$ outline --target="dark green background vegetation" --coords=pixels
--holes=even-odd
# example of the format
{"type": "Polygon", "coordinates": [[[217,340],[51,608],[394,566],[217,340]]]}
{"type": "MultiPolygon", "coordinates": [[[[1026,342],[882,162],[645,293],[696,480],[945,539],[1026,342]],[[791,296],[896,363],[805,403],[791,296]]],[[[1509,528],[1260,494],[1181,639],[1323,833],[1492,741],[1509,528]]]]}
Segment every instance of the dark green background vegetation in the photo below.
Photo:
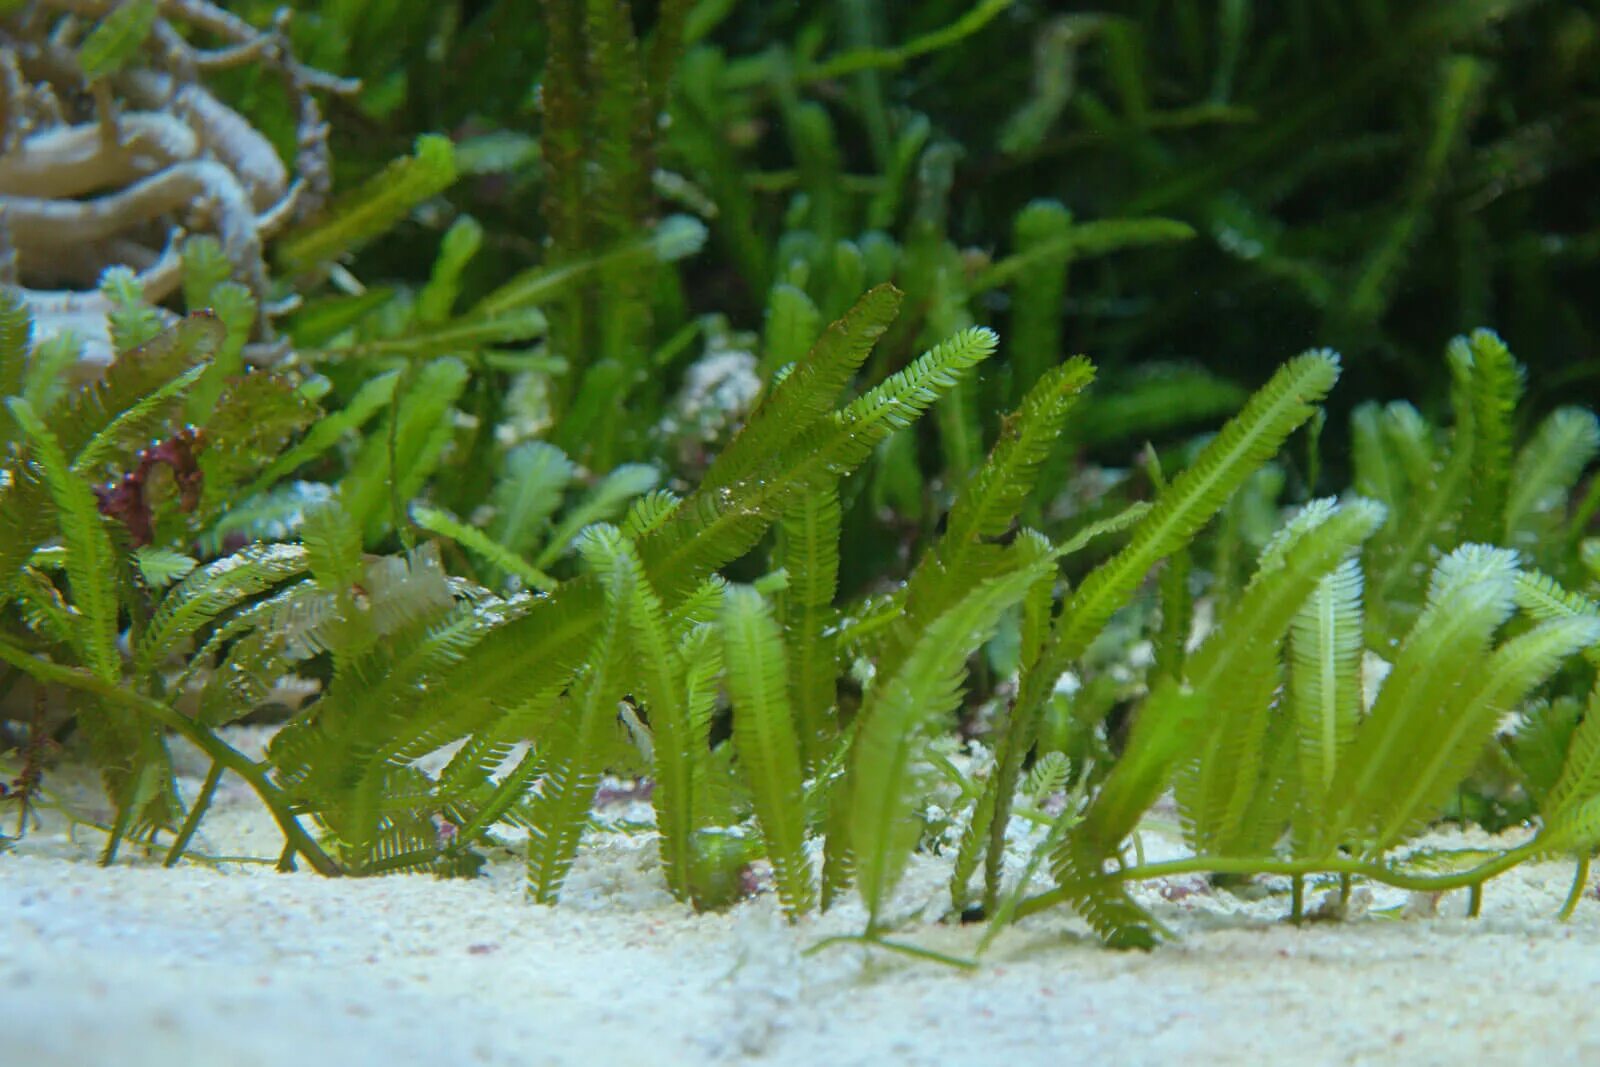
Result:
{"type": "MultiPolygon", "coordinates": [[[[1600,15],[1590,5],[1516,0],[1311,0],[988,5],[994,18],[941,49],[856,73],[828,77],[830,60],[917,40],[969,18],[968,2],[898,4],[837,0],[825,3],[700,3],[689,9],[689,45],[672,122],[659,131],[657,160],[719,207],[712,247],[684,271],[691,310],[721,310],[753,325],[776,265],[770,260],[797,192],[830,199],[826,239],[854,238],[873,227],[901,234],[920,208],[914,192],[885,207],[873,197],[945,150],[953,173],[936,222],[960,247],[995,256],[1008,250],[1015,214],[1034,197],[1054,198],[1081,220],[1162,215],[1194,226],[1194,241],[1074,266],[1063,294],[1063,347],[1121,371],[1151,360],[1194,360],[1251,383],[1296,349],[1328,344],[1345,354],[1351,395],[1442,399],[1440,337],[1486,324],[1499,329],[1531,368],[1536,407],[1600,383],[1600,195],[1600,15]],[[924,122],[926,141],[907,174],[903,137],[924,122]]],[[[305,58],[366,80],[360,101],[333,113],[341,176],[366,174],[408,148],[417,131],[442,130],[459,139],[505,130],[537,138],[545,121],[536,92],[548,44],[545,26],[521,1],[425,4],[380,0],[365,4],[302,3],[294,37],[305,58]]],[[[477,214],[500,258],[481,277],[536,260],[550,229],[532,154],[523,168],[465,181],[449,194],[451,208],[477,214]]],[[[402,232],[382,248],[382,271],[419,277],[432,258],[419,234],[402,232]]],[[[638,3],[634,23],[649,32],[662,5],[638,3]]],[[[979,313],[1005,326],[1005,302],[991,299],[979,313]]]]}

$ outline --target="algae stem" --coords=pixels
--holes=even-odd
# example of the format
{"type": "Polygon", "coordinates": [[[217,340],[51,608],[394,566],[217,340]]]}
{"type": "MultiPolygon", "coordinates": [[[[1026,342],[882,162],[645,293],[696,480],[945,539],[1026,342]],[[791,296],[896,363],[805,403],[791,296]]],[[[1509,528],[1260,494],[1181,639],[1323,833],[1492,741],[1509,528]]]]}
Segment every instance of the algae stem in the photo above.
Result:
{"type": "Polygon", "coordinates": [[[173,867],[179,862],[198,827],[200,820],[209,806],[222,776],[224,769],[220,763],[213,761],[199,793],[187,816],[164,861],[164,867],[173,867]]]}
{"type": "Polygon", "coordinates": [[[344,873],[339,865],[320,848],[290,811],[287,797],[268,778],[263,767],[226,743],[209,730],[164,704],[78,669],[40,659],[4,641],[0,641],[0,659],[10,663],[42,681],[60,684],[93,694],[109,702],[139,712],[188,739],[224,769],[233,771],[249,783],[277,823],[287,842],[284,857],[279,864],[279,870],[292,869],[293,854],[300,853],[321,875],[334,876],[344,873]]]}
{"type": "Polygon", "coordinates": [[[1574,875],[1574,879],[1568,895],[1558,915],[1559,919],[1563,921],[1570,919],[1586,888],[1590,870],[1591,858],[1588,853],[1584,853],[1579,859],[1574,875]]]}
{"type": "Polygon", "coordinates": [[[905,942],[887,939],[871,933],[828,936],[802,950],[802,955],[814,955],[826,948],[841,944],[853,943],[879,947],[915,958],[938,963],[964,970],[977,970],[978,962],[905,942]]]}
{"type": "MultiPolygon", "coordinates": [[[[1357,860],[1332,859],[1314,860],[1284,860],[1232,857],[1198,857],[1134,866],[1106,873],[1106,879],[1120,882],[1137,881],[1187,874],[1276,874],[1294,877],[1322,873],[1336,873],[1344,877],[1355,876],[1403,889],[1422,892],[1439,892],[1476,887],[1544,850],[1544,846],[1535,839],[1468,870],[1444,875],[1410,875],[1383,864],[1357,860]]],[[[1022,918],[1071,899],[1061,887],[1025,900],[1016,910],[1016,918],[1022,918]]]]}

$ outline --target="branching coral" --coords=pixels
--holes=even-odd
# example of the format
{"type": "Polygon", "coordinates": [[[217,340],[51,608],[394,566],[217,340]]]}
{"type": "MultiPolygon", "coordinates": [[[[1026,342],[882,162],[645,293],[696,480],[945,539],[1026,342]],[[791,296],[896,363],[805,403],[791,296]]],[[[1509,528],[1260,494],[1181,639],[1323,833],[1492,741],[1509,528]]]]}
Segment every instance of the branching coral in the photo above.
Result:
{"type": "Polygon", "coordinates": [[[238,278],[269,313],[258,318],[256,341],[271,341],[269,279],[262,246],[269,237],[323,203],[329,187],[327,129],[312,91],[349,92],[356,85],[298,64],[287,48],[284,19],[262,31],[206,0],[41,0],[0,22],[0,282],[19,285],[33,314],[39,338],[70,331],[84,342],[83,363],[102,366],[113,354],[106,318],[114,303],[97,288],[105,269],[122,265],[136,271],[145,298],[156,305],[177,292],[181,279],[178,243],[190,233],[214,233],[238,278]],[[294,178],[263,131],[204,85],[204,74],[259,63],[280,75],[298,120],[294,178]],[[206,49],[190,41],[190,34],[216,44],[206,49]]]}

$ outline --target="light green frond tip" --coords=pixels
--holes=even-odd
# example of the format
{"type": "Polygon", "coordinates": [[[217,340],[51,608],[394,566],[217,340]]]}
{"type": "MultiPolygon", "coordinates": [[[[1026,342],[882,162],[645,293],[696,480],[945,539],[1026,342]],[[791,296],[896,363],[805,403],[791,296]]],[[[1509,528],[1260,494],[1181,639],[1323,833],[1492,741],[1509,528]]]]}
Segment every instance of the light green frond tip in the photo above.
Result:
{"type": "Polygon", "coordinates": [[[860,435],[870,434],[874,445],[888,434],[911,424],[923,411],[961,379],[967,371],[993,354],[998,346],[998,336],[985,327],[972,327],[961,331],[922,355],[911,365],[847,406],[835,417],[839,426],[860,435]]]}
{"type": "Polygon", "coordinates": [[[519,555],[494,540],[481,530],[460,521],[441,510],[420,505],[413,505],[411,514],[413,522],[423,529],[456,542],[507,573],[516,576],[526,587],[547,592],[556,586],[555,579],[543,571],[531,565],[519,555]]]}
{"type": "Polygon", "coordinates": [[[153,29],[157,15],[156,0],[123,0],[112,8],[89,33],[79,50],[78,57],[85,79],[91,82],[117,72],[138,53],[153,29]]]}
{"type": "Polygon", "coordinates": [[[1098,568],[1077,591],[1065,616],[1058,656],[1067,661],[1077,658],[1156,561],[1182,548],[1220,508],[1249,475],[1275,454],[1289,434],[1308,419],[1339,377],[1339,358],[1334,352],[1323,350],[1302,355],[1282,367],[1205,449],[1192,466],[1177,477],[1135,529],[1130,543],[1112,560],[1098,568]]]}
{"type": "Polygon", "coordinates": [[[193,557],[172,550],[153,546],[142,546],[133,553],[134,561],[144,582],[154,590],[162,590],[185,577],[199,564],[193,557]]]}
{"type": "Polygon", "coordinates": [[[1533,436],[1518,454],[1513,468],[1505,506],[1504,533],[1509,543],[1520,548],[1543,532],[1535,520],[1544,515],[1559,514],[1583,472],[1600,452],[1600,419],[1590,410],[1565,406],[1553,412],[1539,425],[1533,436]]]}
{"type": "Polygon", "coordinates": [[[415,207],[453,184],[457,174],[453,148],[449,138],[437,134],[418,137],[413,155],[396,160],[343,201],[335,205],[328,217],[286,237],[276,245],[278,262],[285,270],[298,271],[332,261],[391,228],[415,207]]]}
{"type": "Polygon", "coordinates": [[[1361,709],[1360,669],[1363,649],[1362,614],[1363,577],[1359,562],[1351,558],[1325,577],[1295,616],[1290,633],[1290,677],[1289,700],[1298,737],[1301,785],[1318,803],[1332,785],[1335,772],[1351,744],[1361,709]]]}

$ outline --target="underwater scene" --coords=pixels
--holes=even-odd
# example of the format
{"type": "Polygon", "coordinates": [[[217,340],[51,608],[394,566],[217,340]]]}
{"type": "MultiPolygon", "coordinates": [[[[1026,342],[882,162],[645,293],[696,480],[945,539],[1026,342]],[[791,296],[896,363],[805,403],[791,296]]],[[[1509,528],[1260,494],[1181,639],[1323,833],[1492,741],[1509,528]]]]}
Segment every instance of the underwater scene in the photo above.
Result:
{"type": "Polygon", "coordinates": [[[1053,1061],[1528,1062],[1600,1058],[1600,888],[1600,260],[1600,9],[1534,0],[1109,0],[1099,6],[1019,0],[367,0],[15,0],[0,3],[0,875],[15,933],[0,936],[0,1063],[960,1063],[1053,1061]]]}

